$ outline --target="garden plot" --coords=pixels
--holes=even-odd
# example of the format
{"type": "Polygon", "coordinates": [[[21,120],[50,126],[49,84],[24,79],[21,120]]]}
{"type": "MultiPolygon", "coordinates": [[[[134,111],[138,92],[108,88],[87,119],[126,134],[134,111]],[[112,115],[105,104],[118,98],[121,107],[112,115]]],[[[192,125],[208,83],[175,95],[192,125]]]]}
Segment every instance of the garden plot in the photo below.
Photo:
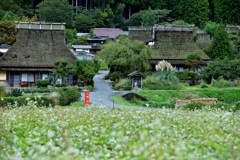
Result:
{"type": "Polygon", "coordinates": [[[23,107],[21,108],[0,110],[1,123],[0,130],[1,141],[0,146],[0,159],[103,159],[201,159],[236,159],[240,158],[240,116],[239,112],[231,113],[218,110],[204,110],[192,111],[176,109],[157,109],[105,108],[93,108],[95,107],[83,108],[70,107],[40,108],[23,107]]]}

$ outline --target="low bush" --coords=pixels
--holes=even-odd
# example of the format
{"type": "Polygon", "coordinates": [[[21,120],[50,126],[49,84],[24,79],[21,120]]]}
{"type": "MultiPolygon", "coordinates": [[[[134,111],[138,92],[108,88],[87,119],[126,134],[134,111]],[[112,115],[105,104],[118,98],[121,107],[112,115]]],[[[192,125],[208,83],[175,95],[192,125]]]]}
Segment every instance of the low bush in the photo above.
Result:
{"type": "Polygon", "coordinates": [[[203,88],[208,88],[208,85],[203,81],[200,83],[200,87],[203,88]]]}
{"type": "Polygon", "coordinates": [[[17,97],[22,96],[22,92],[21,89],[17,88],[12,88],[11,92],[6,94],[6,97],[17,97]]]}
{"type": "Polygon", "coordinates": [[[194,103],[190,103],[184,106],[183,105],[183,109],[196,110],[204,109],[202,108],[205,107],[205,104],[197,102],[192,102],[194,103]]]}
{"type": "Polygon", "coordinates": [[[59,103],[61,106],[65,106],[71,104],[73,102],[77,101],[81,98],[81,94],[77,88],[59,88],[52,91],[54,92],[58,92],[60,95],[59,103]]]}
{"type": "Polygon", "coordinates": [[[112,81],[116,82],[120,80],[123,76],[121,72],[120,72],[114,71],[116,72],[113,72],[111,76],[112,76],[112,81]]]}
{"type": "Polygon", "coordinates": [[[125,85],[124,90],[128,91],[132,90],[132,86],[126,86],[125,85]]]}
{"type": "Polygon", "coordinates": [[[85,89],[91,92],[95,91],[94,90],[93,86],[86,86],[85,89]]]}
{"type": "Polygon", "coordinates": [[[48,96],[20,96],[18,97],[7,97],[3,98],[5,108],[6,107],[22,107],[28,105],[28,104],[30,101],[34,102],[33,104],[38,107],[47,107],[54,106],[52,101],[48,99],[48,96]]]}
{"type": "Polygon", "coordinates": [[[240,109],[240,101],[236,103],[233,109],[234,113],[236,111],[239,111],[240,109]]]}
{"type": "Polygon", "coordinates": [[[198,73],[191,71],[190,71],[186,69],[187,70],[179,71],[175,71],[174,73],[179,79],[180,80],[200,80],[201,78],[202,77],[198,75],[198,73]]]}
{"type": "Polygon", "coordinates": [[[118,90],[130,90],[132,89],[131,85],[131,81],[128,79],[122,79],[116,84],[115,85],[113,88],[113,89],[118,90]],[[130,88],[131,86],[131,89],[130,88]]]}
{"type": "Polygon", "coordinates": [[[145,80],[142,82],[142,86],[143,90],[177,90],[182,88],[182,84],[181,86],[179,82],[179,84],[167,83],[156,82],[149,80],[145,80]]]}
{"type": "Polygon", "coordinates": [[[37,87],[46,87],[51,84],[50,79],[46,79],[44,80],[36,80],[36,83],[37,87]]]}
{"type": "Polygon", "coordinates": [[[211,83],[212,87],[218,88],[216,87],[218,87],[218,83],[217,80],[216,80],[212,77],[211,83]]]}

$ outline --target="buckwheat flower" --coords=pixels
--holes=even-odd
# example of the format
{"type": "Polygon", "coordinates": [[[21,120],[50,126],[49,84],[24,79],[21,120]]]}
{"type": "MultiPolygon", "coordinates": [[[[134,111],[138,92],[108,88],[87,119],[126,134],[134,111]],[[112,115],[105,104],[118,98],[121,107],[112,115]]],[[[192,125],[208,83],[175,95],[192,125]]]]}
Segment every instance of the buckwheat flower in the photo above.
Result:
{"type": "Polygon", "coordinates": [[[48,134],[47,132],[48,138],[52,138],[54,136],[54,132],[50,130],[48,130],[48,134]]]}

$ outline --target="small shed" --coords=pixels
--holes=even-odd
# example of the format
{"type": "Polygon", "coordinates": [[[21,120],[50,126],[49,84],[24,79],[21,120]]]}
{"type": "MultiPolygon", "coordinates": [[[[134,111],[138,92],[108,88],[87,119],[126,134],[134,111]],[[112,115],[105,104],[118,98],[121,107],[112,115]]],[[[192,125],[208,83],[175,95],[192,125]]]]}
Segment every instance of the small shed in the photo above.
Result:
{"type": "Polygon", "coordinates": [[[130,77],[131,77],[131,83],[132,89],[142,89],[142,81],[143,77],[144,77],[146,76],[142,73],[138,71],[136,71],[131,73],[127,76],[130,77]]]}

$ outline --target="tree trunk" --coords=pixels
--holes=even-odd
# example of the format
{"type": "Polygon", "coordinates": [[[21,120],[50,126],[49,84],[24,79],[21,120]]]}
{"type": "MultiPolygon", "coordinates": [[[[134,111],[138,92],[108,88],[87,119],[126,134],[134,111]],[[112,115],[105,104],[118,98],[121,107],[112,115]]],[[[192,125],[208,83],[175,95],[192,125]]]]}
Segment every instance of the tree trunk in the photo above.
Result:
{"type": "Polygon", "coordinates": [[[129,3],[129,20],[131,16],[131,5],[129,3]]]}
{"type": "Polygon", "coordinates": [[[85,6],[86,10],[88,5],[88,0],[86,0],[85,6]]]}
{"type": "Polygon", "coordinates": [[[77,14],[77,10],[78,4],[78,0],[76,0],[76,16],[77,14]]]}

